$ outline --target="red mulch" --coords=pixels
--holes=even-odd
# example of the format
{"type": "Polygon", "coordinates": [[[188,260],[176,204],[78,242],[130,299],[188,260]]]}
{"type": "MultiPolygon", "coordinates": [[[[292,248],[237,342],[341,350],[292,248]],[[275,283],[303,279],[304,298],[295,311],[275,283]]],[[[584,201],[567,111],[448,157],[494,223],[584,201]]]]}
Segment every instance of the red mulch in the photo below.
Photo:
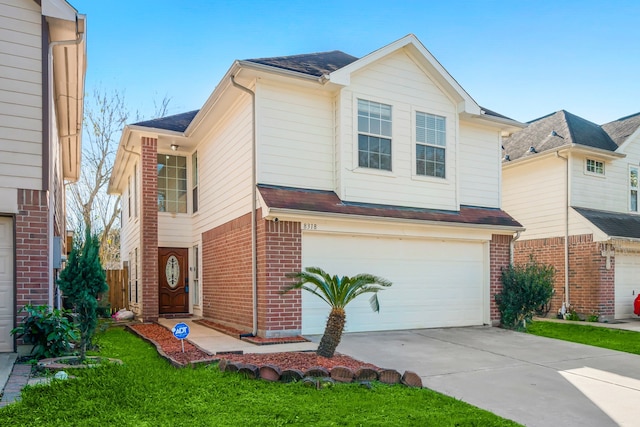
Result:
{"type": "Polygon", "coordinates": [[[360,368],[365,367],[379,370],[377,366],[362,362],[345,355],[336,354],[331,358],[326,358],[319,356],[312,352],[288,352],[257,354],[228,354],[212,356],[199,349],[187,340],[184,340],[184,354],[182,350],[180,340],[176,339],[168,329],[158,324],[135,324],[129,326],[142,336],[155,342],[167,356],[182,364],[187,364],[194,361],[223,359],[262,366],[268,364],[278,366],[281,370],[292,369],[304,371],[310,368],[319,366],[329,370],[337,366],[342,366],[351,368],[354,372],[360,368]]]}

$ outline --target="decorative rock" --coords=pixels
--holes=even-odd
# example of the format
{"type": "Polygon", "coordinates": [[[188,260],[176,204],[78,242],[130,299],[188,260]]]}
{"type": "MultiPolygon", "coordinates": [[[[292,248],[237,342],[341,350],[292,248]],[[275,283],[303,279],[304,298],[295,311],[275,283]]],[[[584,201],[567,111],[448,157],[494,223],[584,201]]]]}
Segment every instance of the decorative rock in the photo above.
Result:
{"type": "Polygon", "coordinates": [[[257,366],[252,364],[244,364],[238,368],[238,373],[242,375],[249,379],[255,379],[259,377],[259,370],[257,366]]]}
{"type": "Polygon", "coordinates": [[[331,371],[331,378],[336,381],[343,382],[352,382],[355,376],[354,372],[350,369],[346,367],[340,366],[335,366],[331,371]]]}
{"type": "Polygon", "coordinates": [[[374,381],[378,380],[378,373],[376,370],[369,368],[363,368],[365,367],[358,369],[355,374],[355,379],[358,381],[374,381]]]}
{"type": "Polygon", "coordinates": [[[368,389],[372,389],[372,387],[371,382],[367,381],[362,381],[358,384],[360,384],[360,387],[368,389]]]}
{"type": "Polygon", "coordinates": [[[226,367],[228,363],[227,359],[221,359],[218,364],[219,370],[222,372],[224,372],[226,367]]]}
{"type": "Polygon", "coordinates": [[[400,383],[401,379],[401,377],[400,373],[395,370],[389,369],[384,369],[379,372],[379,381],[383,383],[390,384],[396,384],[400,383]]]}
{"type": "Polygon", "coordinates": [[[303,385],[310,388],[318,388],[318,380],[317,378],[309,377],[305,377],[303,380],[303,385]]]}
{"type": "Polygon", "coordinates": [[[406,371],[403,375],[401,380],[402,384],[407,385],[405,386],[412,387],[421,388],[423,387],[421,377],[416,374],[415,372],[410,371],[406,371]]]}
{"type": "Polygon", "coordinates": [[[259,368],[259,372],[260,378],[269,381],[278,381],[281,376],[281,369],[274,365],[264,365],[259,368]]]}
{"type": "Polygon", "coordinates": [[[291,370],[286,370],[282,371],[280,378],[280,381],[287,383],[292,382],[296,382],[302,380],[304,376],[304,373],[299,370],[293,369],[289,369],[291,370]]]}
{"type": "Polygon", "coordinates": [[[315,367],[309,368],[306,372],[305,370],[304,376],[309,377],[329,377],[330,375],[328,370],[322,367],[317,366],[315,367]]]}
{"type": "Polygon", "coordinates": [[[55,379],[62,380],[66,380],[69,378],[68,374],[64,371],[58,371],[54,376],[55,379]]]}
{"type": "Polygon", "coordinates": [[[243,364],[238,362],[228,361],[225,367],[225,372],[238,372],[239,370],[243,365],[243,364]]]}
{"type": "Polygon", "coordinates": [[[318,380],[318,388],[330,388],[334,386],[335,385],[335,381],[332,378],[328,377],[323,377],[318,380]]]}

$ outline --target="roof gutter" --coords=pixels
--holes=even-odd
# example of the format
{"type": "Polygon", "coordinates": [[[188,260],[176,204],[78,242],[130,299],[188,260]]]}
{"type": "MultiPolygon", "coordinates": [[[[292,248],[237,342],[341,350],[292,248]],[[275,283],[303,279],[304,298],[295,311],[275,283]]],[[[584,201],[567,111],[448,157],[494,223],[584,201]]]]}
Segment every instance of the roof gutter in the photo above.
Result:
{"type": "Polygon", "coordinates": [[[308,81],[313,81],[318,83],[323,84],[329,79],[324,75],[319,77],[308,74],[290,70],[284,69],[262,64],[257,63],[250,61],[240,60],[236,62],[240,67],[245,68],[251,69],[259,71],[291,77],[308,81]]]}
{"type": "Polygon", "coordinates": [[[574,152],[588,154],[593,154],[604,158],[613,160],[614,159],[626,157],[626,154],[611,151],[593,147],[585,146],[580,144],[570,143],[572,144],[567,144],[540,152],[541,153],[526,155],[513,160],[502,162],[502,166],[506,169],[519,164],[544,158],[553,156],[557,156],[557,153],[574,152]]]}
{"type": "Polygon", "coordinates": [[[245,92],[251,96],[252,102],[252,160],[251,183],[251,228],[252,238],[251,242],[252,262],[252,310],[253,314],[252,331],[253,336],[257,336],[258,330],[258,315],[257,292],[257,223],[256,225],[257,193],[256,167],[257,159],[256,152],[257,148],[256,139],[256,97],[255,92],[239,84],[235,80],[234,75],[230,75],[230,79],[233,86],[245,92]]]}

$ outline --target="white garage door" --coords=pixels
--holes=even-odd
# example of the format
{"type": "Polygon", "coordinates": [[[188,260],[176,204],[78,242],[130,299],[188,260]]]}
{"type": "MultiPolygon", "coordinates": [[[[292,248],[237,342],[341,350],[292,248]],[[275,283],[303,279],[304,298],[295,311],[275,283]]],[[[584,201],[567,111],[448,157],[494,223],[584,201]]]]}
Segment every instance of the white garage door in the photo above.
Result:
{"type": "Polygon", "coordinates": [[[14,262],[13,259],[14,254],[13,247],[13,233],[12,218],[0,217],[0,352],[9,352],[13,351],[13,339],[10,332],[13,327],[14,307],[13,284],[14,286],[13,273],[14,262]]]}
{"type": "MultiPolygon", "coordinates": [[[[482,325],[484,316],[484,284],[485,278],[484,247],[482,243],[407,239],[401,238],[305,233],[303,237],[303,267],[316,266],[322,268],[330,274],[349,275],[368,273],[382,276],[393,282],[392,286],[379,292],[380,312],[376,313],[371,310],[369,303],[370,294],[362,295],[347,306],[347,322],[345,330],[350,332],[457,326],[482,325]]],[[[323,332],[329,311],[328,305],[310,292],[302,292],[302,330],[304,334],[318,334],[323,332]]]]}
{"type": "Polygon", "coordinates": [[[640,290],[640,254],[615,254],[615,318],[623,319],[624,318],[636,317],[633,313],[633,303],[640,290]]]}

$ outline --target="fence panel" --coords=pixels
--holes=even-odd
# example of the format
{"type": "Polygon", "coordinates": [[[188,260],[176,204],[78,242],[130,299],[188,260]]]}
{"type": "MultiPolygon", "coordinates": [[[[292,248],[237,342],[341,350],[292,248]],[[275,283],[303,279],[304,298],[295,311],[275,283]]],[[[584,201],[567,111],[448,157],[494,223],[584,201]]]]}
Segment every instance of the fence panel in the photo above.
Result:
{"type": "Polygon", "coordinates": [[[126,268],[121,270],[106,270],[106,278],[109,289],[108,296],[111,309],[113,313],[123,308],[129,309],[128,286],[128,269],[126,268]]]}

